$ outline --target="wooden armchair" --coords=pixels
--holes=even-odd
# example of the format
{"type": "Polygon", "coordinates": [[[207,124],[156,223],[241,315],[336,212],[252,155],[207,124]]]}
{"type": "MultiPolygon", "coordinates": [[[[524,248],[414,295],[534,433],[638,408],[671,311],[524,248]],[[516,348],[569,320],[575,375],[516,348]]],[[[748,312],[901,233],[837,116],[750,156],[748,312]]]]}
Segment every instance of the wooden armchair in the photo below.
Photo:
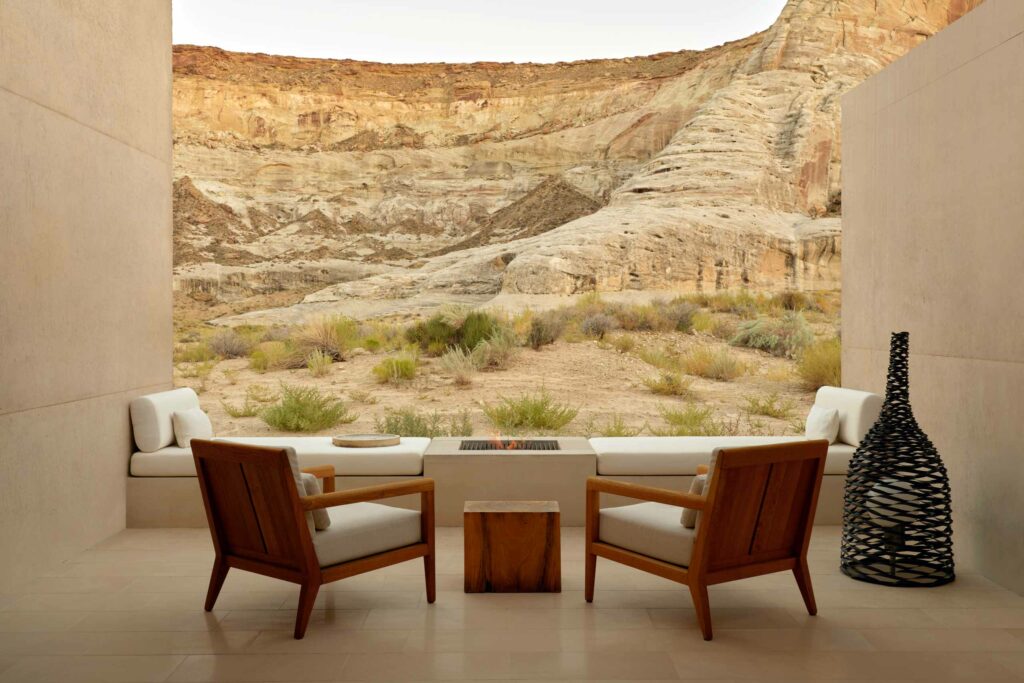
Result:
{"type": "Polygon", "coordinates": [[[191,444],[216,556],[204,609],[212,610],[230,568],[236,568],[296,583],[301,586],[294,635],[297,640],[303,638],[320,585],[423,556],[428,603],[435,602],[434,480],[423,479],[335,492],[333,467],[325,466],[302,470],[323,480],[323,494],[307,496],[293,449],[266,448],[194,439],[191,444]],[[421,494],[421,511],[405,510],[369,502],[414,493],[421,494]],[[315,531],[311,511],[327,509],[331,524],[326,530],[315,531]]]}
{"type": "Polygon", "coordinates": [[[807,553],[829,442],[820,440],[753,447],[717,450],[712,458],[708,483],[704,496],[592,477],[587,481],[585,599],[593,602],[597,556],[603,557],[689,586],[701,630],[705,640],[713,639],[707,586],[791,569],[810,615],[817,613],[807,561],[807,553]],[[599,496],[603,493],[629,497],[648,502],[616,508],[600,509],[599,496]],[[681,514],[683,507],[699,511],[700,517],[693,530],[682,525],[681,514]]]}

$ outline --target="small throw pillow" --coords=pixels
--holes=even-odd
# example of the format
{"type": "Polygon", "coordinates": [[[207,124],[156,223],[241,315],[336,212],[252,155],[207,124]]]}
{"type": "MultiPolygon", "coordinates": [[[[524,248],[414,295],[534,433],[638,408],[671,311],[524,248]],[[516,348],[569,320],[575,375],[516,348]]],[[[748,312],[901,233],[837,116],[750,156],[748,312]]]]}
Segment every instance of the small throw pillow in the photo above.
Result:
{"type": "Polygon", "coordinates": [[[195,438],[202,439],[213,438],[213,429],[209,417],[199,408],[194,408],[182,411],[177,411],[172,414],[173,429],[178,447],[183,448],[189,448],[191,440],[195,438]]]}
{"type": "MultiPolygon", "coordinates": [[[[301,474],[306,496],[320,495],[322,492],[320,481],[315,475],[307,473],[301,474]]],[[[315,530],[320,531],[327,529],[331,523],[330,517],[326,509],[316,509],[311,511],[315,530]]]]}
{"type": "MultiPolygon", "coordinates": [[[[683,507],[681,517],[681,523],[684,528],[692,529],[696,526],[699,510],[683,507]]],[[[690,494],[699,496],[704,494],[708,478],[708,474],[702,474],[694,477],[689,490],[690,494]]]]}
{"type": "Polygon", "coordinates": [[[812,405],[806,423],[805,435],[808,440],[824,439],[831,443],[835,442],[838,435],[840,423],[838,409],[828,409],[812,405]]]}

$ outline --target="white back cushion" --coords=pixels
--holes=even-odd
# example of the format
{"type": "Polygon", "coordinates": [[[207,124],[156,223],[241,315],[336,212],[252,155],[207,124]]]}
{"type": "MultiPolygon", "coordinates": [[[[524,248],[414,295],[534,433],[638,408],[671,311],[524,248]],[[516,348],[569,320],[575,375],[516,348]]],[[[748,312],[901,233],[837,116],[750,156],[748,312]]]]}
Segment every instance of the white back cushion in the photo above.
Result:
{"type": "Polygon", "coordinates": [[[141,452],[153,452],[170,445],[174,442],[174,432],[172,418],[173,413],[199,407],[198,395],[188,387],[137,397],[130,402],[130,412],[135,442],[141,452]]]}
{"type": "Polygon", "coordinates": [[[213,429],[209,417],[199,408],[192,408],[184,411],[175,411],[172,415],[172,421],[176,442],[179,448],[190,448],[192,439],[209,439],[213,437],[213,429]]]}
{"type": "MultiPolygon", "coordinates": [[[[695,529],[699,511],[696,509],[683,507],[680,522],[686,529],[695,529]]],[[[690,494],[698,496],[704,495],[708,476],[707,474],[701,474],[694,477],[689,490],[690,494]]]]}
{"type": "Polygon", "coordinates": [[[830,444],[835,442],[838,436],[840,421],[838,410],[833,408],[825,408],[814,404],[810,409],[805,426],[805,435],[808,440],[815,440],[822,439],[827,440],[830,444]]]}
{"type": "MultiPolygon", "coordinates": [[[[301,477],[303,481],[305,490],[304,495],[309,496],[319,495],[323,493],[320,481],[315,475],[308,473],[302,473],[301,477]]],[[[327,529],[330,525],[331,521],[327,509],[313,509],[311,513],[316,531],[321,531],[327,529]]]]}
{"type": "Polygon", "coordinates": [[[817,391],[814,406],[838,409],[840,421],[838,439],[847,444],[857,447],[868,430],[878,418],[883,401],[882,396],[868,392],[844,388],[825,386],[817,391]]]}

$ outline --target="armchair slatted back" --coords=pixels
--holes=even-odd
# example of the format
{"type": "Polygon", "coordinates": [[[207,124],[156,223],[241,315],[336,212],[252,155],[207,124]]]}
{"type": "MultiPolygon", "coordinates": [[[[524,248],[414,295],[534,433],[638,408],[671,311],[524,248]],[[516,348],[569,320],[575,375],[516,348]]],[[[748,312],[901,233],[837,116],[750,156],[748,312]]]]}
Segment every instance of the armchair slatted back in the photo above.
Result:
{"type": "Polygon", "coordinates": [[[288,450],[193,439],[191,444],[210,529],[218,555],[230,556],[246,561],[276,566],[285,572],[304,573],[317,565],[308,527],[301,505],[288,450]]]}
{"type": "Polygon", "coordinates": [[[707,574],[734,571],[742,567],[801,557],[809,542],[829,442],[820,440],[721,450],[716,451],[707,500],[696,542],[694,567],[707,574]]]}

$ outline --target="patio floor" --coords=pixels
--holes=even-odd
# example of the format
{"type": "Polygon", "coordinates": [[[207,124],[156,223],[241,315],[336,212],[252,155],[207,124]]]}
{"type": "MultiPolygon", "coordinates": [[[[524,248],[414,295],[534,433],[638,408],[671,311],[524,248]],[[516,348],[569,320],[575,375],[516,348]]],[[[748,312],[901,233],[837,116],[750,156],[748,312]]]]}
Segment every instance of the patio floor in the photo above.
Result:
{"type": "Polygon", "coordinates": [[[1024,681],[1024,599],[976,575],[962,574],[955,584],[935,589],[888,589],[855,582],[837,573],[838,528],[817,527],[810,558],[821,615],[809,618],[790,574],[780,574],[710,588],[716,640],[702,642],[684,587],[599,559],[596,602],[583,602],[582,529],[563,529],[563,594],[463,595],[461,529],[439,528],[438,600],[432,607],[426,604],[419,560],[323,587],[305,640],[291,639],[298,587],[242,572],[230,574],[214,614],[201,610],[213,552],[206,530],[126,530],[41,576],[16,594],[0,595],[0,682],[19,681],[222,681],[654,679],[795,681],[834,680],[1024,681]]]}

